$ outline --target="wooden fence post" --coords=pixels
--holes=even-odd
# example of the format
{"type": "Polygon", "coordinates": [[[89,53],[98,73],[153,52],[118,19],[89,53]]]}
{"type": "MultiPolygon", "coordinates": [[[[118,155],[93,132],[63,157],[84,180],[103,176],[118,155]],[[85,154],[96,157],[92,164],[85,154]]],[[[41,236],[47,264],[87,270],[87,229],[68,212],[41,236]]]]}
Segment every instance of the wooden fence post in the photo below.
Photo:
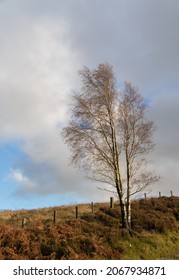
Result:
{"type": "Polygon", "coordinates": [[[161,192],[159,192],[159,197],[161,197],[161,192]]]}
{"type": "Polygon", "coordinates": [[[91,202],[91,206],[92,214],[94,214],[94,204],[95,203],[91,202]]]}
{"type": "Polygon", "coordinates": [[[53,217],[53,222],[56,223],[57,219],[57,210],[54,210],[53,217]]]}
{"type": "Polygon", "coordinates": [[[146,202],[147,199],[147,195],[148,194],[144,193],[144,198],[146,202]]]}
{"type": "Polygon", "coordinates": [[[25,223],[25,219],[23,217],[22,219],[22,228],[24,228],[25,223]]]}
{"type": "Polygon", "coordinates": [[[22,228],[24,228],[26,223],[27,223],[28,220],[29,222],[29,219],[25,217],[23,217],[22,220],[22,228]]]}
{"type": "Polygon", "coordinates": [[[78,219],[78,206],[76,206],[76,219],[78,219]]]}
{"type": "Polygon", "coordinates": [[[113,210],[114,206],[114,197],[110,197],[110,208],[112,208],[113,210]]]}

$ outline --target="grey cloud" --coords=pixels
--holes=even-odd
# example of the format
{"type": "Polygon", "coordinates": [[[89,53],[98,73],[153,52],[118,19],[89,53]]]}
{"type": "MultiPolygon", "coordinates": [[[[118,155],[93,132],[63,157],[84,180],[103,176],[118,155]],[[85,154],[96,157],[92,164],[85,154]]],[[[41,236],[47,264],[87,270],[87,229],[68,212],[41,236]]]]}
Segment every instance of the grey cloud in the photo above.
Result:
{"type": "Polygon", "coordinates": [[[105,2],[105,10],[99,4],[95,9],[93,5],[87,7],[81,12],[79,17],[72,15],[72,39],[79,47],[79,41],[83,52],[83,58],[87,64],[92,64],[107,61],[113,64],[121,79],[123,80],[127,79],[141,86],[145,89],[146,86],[150,87],[153,82],[153,87],[160,86],[165,86],[172,81],[178,82],[178,60],[177,60],[179,45],[178,29],[179,19],[178,15],[179,11],[179,4],[175,1],[168,2],[160,1],[155,1],[155,5],[152,1],[114,1],[112,6],[112,2],[105,2]]]}
{"type": "Polygon", "coordinates": [[[157,189],[163,191],[166,195],[171,189],[178,195],[178,190],[179,172],[178,174],[179,166],[179,154],[178,147],[179,139],[178,128],[177,130],[178,124],[179,114],[178,110],[179,98],[178,92],[169,92],[163,92],[158,95],[150,109],[149,115],[155,122],[157,129],[154,136],[154,140],[156,144],[155,150],[151,156],[156,170],[161,175],[161,179],[160,183],[157,187],[157,189]]]}
{"type": "MultiPolygon", "coordinates": [[[[156,149],[152,156],[156,167],[165,174],[165,178],[159,186],[165,185],[166,190],[171,179],[173,185],[177,185],[178,154],[177,149],[178,135],[177,126],[178,114],[179,60],[179,38],[178,34],[179,18],[179,2],[174,0],[168,1],[159,0],[155,1],[147,0],[111,0],[93,0],[89,1],[79,0],[60,1],[56,0],[48,1],[41,0],[37,1],[19,0],[15,1],[5,1],[0,3],[0,42],[1,46],[0,55],[0,143],[19,139],[22,140],[21,150],[28,156],[17,162],[13,167],[22,170],[24,176],[33,182],[35,186],[33,192],[37,194],[72,192],[85,194],[95,192],[95,188],[90,188],[90,183],[84,179],[77,171],[68,166],[69,153],[60,137],[60,129],[68,119],[68,105],[72,91],[79,88],[79,83],[77,72],[83,65],[94,67],[99,63],[108,62],[113,65],[119,81],[129,80],[141,90],[145,97],[151,99],[152,106],[149,114],[158,127],[155,136],[157,144],[156,149]]],[[[22,195],[24,191],[28,193],[32,191],[27,184],[19,185],[18,193],[22,195]]]]}
{"type": "Polygon", "coordinates": [[[178,92],[174,93],[169,91],[169,92],[165,93],[161,93],[156,99],[152,107],[151,108],[151,117],[155,118],[155,123],[158,128],[158,129],[155,134],[155,140],[157,143],[157,147],[156,152],[160,158],[163,157],[170,159],[176,160],[176,162],[179,158],[179,152],[177,148],[177,147],[179,140],[179,136],[177,126],[178,128],[178,120],[179,114],[178,110],[179,98],[178,92]]]}
{"type": "Polygon", "coordinates": [[[61,164],[60,167],[54,164],[49,162],[40,162],[38,163],[33,161],[29,158],[24,158],[19,161],[14,167],[15,168],[21,166],[21,171],[22,176],[27,179],[18,182],[18,187],[13,194],[20,196],[20,197],[37,196],[41,197],[56,194],[61,196],[66,195],[77,197],[78,196],[83,198],[93,196],[96,191],[96,185],[92,185],[83,178],[77,170],[72,170],[72,168],[67,168],[61,164]]]}

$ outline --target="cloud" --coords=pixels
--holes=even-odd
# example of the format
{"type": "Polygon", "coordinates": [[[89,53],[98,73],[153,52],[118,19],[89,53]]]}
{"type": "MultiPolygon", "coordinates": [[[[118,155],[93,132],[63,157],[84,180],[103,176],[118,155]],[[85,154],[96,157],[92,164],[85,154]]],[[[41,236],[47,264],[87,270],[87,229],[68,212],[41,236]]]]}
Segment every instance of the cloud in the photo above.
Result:
{"type": "Polygon", "coordinates": [[[69,173],[66,169],[65,162],[67,165],[66,154],[66,147],[62,142],[60,136],[60,128],[67,118],[66,109],[74,82],[76,75],[73,69],[76,62],[76,56],[70,48],[67,26],[60,18],[58,24],[53,20],[49,19],[48,17],[29,15],[27,10],[23,10],[20,4],[21,11],[16,8],[14,13],[9,6],[9,13],[1,19],[3,22],[1,30],[3,41],[2,51],[0,55],[1,62],[0,71],[0,145],[17,140],[20,143],[18,148],[24,153],[24,156],[19,158],[14,164],[13,168],[14,172],[10,172],[11,179],[15,180],[19,185],[17,192],[20,195],[31,193],[42,195],[61,191],[63,193],[66,185],[66,192],[72,192],[72,182],[76,180],[80,182],[81,178],[77,172],[71,171],[74,180],[70,179],[69,173]],[[17,172],[16,170],[21,170],[22,174],[17,172]]]}
{"type": "Polygon", "coordinates": [[[18,170],[11,170],[11,171],[7,177],[6,179],[10,179],[15,181],[18,182],[23,182],[26,181],[24,182],[28,181],[28,179],[22,175],[22,173],[18,170]]]}
{"type": "Polygon", "coordinates": [[[123,1],[92,1],[87,5],[81,3],[85,1],[77,1],[74,6],[72,3],[71,9],[68,8],[65,15],[68,23],[70,34],[71,43],[76,52],[80,50],[81,61],[90,67],[102,62],[108,62],[114,65],[115,69],[121,80],[129,80],[138,85],[143,89],[147,87],[151,87],[158,90],[159,86],[165,86],[172,81],[178,82],[178,61],[177,61],[179,41],[177,28],[179,21],[178,15],[179,5],[177,1],[166,2],[159,0],[154,3],[149,0],[145,1],[139,0],[135,1],[127,0],[123,1]]]}
{"type": "Polygon", "coordinates": [[[47,126],[56,124],[64,119],[65,115],[65,105],[67,101],[66,97],[69,92],[69,87],[70,73],[68,73],[68,66],[69,60],[73,63],[68,46],[63,43],[63,39],[51,36],[51,27],[53,31],[53,26],[43,24],[39,27],[37,22],[31,32],[25,33],[25,31],[11,41],[6,42],[7,45],[13,44],[12,55],[10,50],[0,55],[3,67],[1,69],[3,73],[0,77],[1,91],[0,99],[1,123],[1,134],[10,138],[17,137],[17,133],[21,137],[26,137],[37,134],[47,126]],[[23,36],[23,42],[20,41],[23,36]],[[11,59],[8,58],[10,53],[11,59]]]}
{"type": "Polygon", "coordinates": [[[179,136],[177,128],[178,124],[178,110],[179,98],[178,91],[171,91],[169,90],[165,92],[161,92],[156,98],[155,101],[151,107],[149,116],[154,120],[156,125],[157,129],[154,136],[154,140],[156,144],[155,150],[151,156],[155,164],[157,170],[161,175],[161,181],[159,187],[164,193],[167,193],[169,189],[174,190],[174,192],[178,193],[178,184],[179,176],[178,172],[179,166],[179,153],[178,148],[179,136]]]}
{"type": "Polygon", "coordinates": [[[34,192],[35,188],[37,188],[36,183],[34,182],[30,179],[23,175],[21,171],[19,170],[14,170],[16,169],[10,171],[10,172],[6,177],[6,181],[11,181],[17,183],[19,186],[18,191],[15,192],[16,194],[21,195],[29,196],[29,193],[34,192]]]}
{"type": "MultiPolygon", "coordinates": [[[[80,89],[80,82],[77,72],[84,65],[94,68],[100,63],[107,62],[113,65],[119,82],[127,80],[139,87],[142,94],[152,101],[149,116],[156,124],[158,128],[155,135],[156,149],[152,156],[157,169],[166,175],[162,185],[166,191],[171,179],[173,186],[177,185],[178,177],[177,173],[178,165],[177,140],[179,135],[177,130],[178,108],[177,109],[179,82],[178,72],[179,64],[178,60],[179,40],[178,32],[179,16],[179,2],[174,0],[168,2],[161,0],[153,2],[149,0],[123,0],[119,1],[115,0],[92,0],[87,2],[83,0],[71,1],[44,1],[10,0],[0,2],[0,42],[1,46],[0,57],[0,145],[18,140],[20,144],[20,148],[24,155],[17,160],[12,167],[14,179],[19,183],[18,194],[22,195],[30,193],[37,195],[46,195],[50,193],[70,193],[86,195],[96,193],[96,186],[85,180],[79,171],[69,166],[69,160],[70,154],[60,136],[60,130],[68,120],[70,112],[68,108],[73,90],[80,89]]],[[[99,196],[103,195],[99,191],[99,196]]]]}

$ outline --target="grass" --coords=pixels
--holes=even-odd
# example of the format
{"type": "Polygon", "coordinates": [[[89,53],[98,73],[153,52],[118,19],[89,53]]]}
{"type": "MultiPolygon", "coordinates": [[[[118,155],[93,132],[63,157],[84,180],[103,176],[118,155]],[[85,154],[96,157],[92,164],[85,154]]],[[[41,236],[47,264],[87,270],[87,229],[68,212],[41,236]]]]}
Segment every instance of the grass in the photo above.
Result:
{"type": "Polygon", "coordinates": [[[83,204],[79,205],[79,218],[75,220],[75,206],[65,206],[48,208],[33,210],[7,211],[0,213],[0,259],[93,259],[127,259],[179,259],[179,197],[161,198],[134,201],[132,204],[132,225],[137,235],[131,237],[126,230],[119,228],[119,205],[115,205],[115,209],[110,209],[108,204],[95,204],[95,213],[93,214],[91,210],[91,205],[87,205],[83,204]],[[53,221],[53,211],[57,210],[58,216],[56,224],[53,221]],[[22,228],[22,217],[27,217],[28,223],[22,228]]]}

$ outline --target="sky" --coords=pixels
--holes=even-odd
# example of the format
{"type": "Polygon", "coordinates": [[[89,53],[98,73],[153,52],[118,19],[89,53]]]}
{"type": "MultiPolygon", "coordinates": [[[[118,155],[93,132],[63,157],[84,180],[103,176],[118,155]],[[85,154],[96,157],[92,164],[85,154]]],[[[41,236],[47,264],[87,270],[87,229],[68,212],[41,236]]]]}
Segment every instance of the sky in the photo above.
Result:
{"type": "Polygon", "coordinates": [[[0,7],[0,209],[28,209],[68,204],[84,203],[94,201],[107,200],[110,194],[100,190],[98,183],[88,181],[79,170],[70,166],[70,152],[62,140],[60,132],[67,123],[70,117],[69,106],[73,92],[81,87],[78,71],[84,66],[94,69],[101,63],[108,63],[112,65],[118,82],[130,81],[133,85],[138,87],[140,92],[148,102],[149,106],[147,110],[148,117],[153,120],[157,129],[154,136],[155,148],[151,155],[151,165],[161,177],[160,182],[152,187],[150,195],[155,196],[160,192],[164,195],[169,196],[172,189],[174,195],[179,195],[179,128],[179,37],[178,33],[179,21],[179,0],[166,1],[162,0],[65,0],[0,0],[0,7]]]}

